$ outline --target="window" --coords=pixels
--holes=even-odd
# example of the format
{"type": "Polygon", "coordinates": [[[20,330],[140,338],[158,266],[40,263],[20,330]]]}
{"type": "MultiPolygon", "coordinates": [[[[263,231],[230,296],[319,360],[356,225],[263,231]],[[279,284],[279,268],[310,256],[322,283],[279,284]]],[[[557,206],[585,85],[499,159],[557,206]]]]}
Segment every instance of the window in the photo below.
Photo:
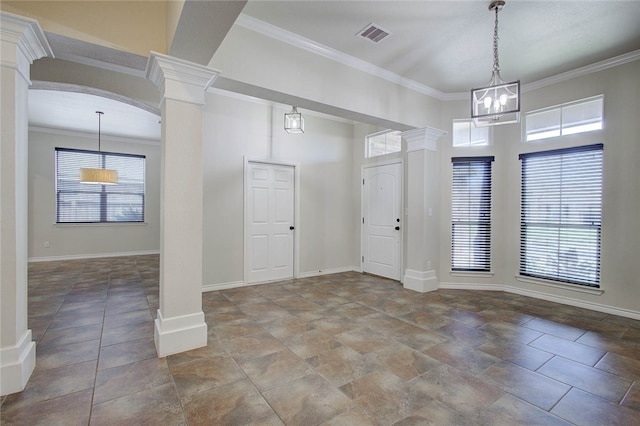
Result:
{"type": "Polygon", "coordinates": [[[56,148],[56,223],[63,223],[140,222],[144,222],[145,174],[145,157],[140,155],[120,154],[59,148],[56,148]],[[79,171],[82,167],[114,169],[118,171],[118,185],[103,185],[83,184],[79,182],[79,171]]]}
{"type": "Polygon", "coordinates": [[[451,267],[452,271],[490,271],[491,215],[491,167],[494,157],[452,157],[453,168],[452,191],[452,248],[451,267]]]}
{"type": "Polygon", "coordinates": [[[399,152],[401,151],[401,132],[399,131],[389,130],[366,136],[366,152],[365,154],[366,158],[374,157],[387,154],[399,152]]]}
{"type": "Polygon", "coordinates": [[[472,120],[465,119],[461,120],[453,120],[452,145],[456,147],[481,146],[485,146],[489,145],[489,127],[476,127],[472,120]]]}
{"type": "Polygon", "coordinates": [[[603,144],[519,155],[522,162],[522,187],[520,253],[520,275],[594,287],[599,287],[600,277],[603,144]]]}
{"type": "Polygon", "coordinates": [[[596,97],[569,103],[554,107],[536,111],[526,114],[525,119],[525,141],[532,141],[565,135],[592,131],[602,129],[603,115],[603,96],[596,97]]]}

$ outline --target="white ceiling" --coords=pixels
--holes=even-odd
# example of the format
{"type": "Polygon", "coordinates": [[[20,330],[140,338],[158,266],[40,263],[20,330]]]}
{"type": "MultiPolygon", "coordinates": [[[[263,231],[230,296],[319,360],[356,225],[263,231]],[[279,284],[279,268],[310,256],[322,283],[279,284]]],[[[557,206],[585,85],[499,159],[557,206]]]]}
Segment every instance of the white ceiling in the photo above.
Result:
{"type": "Polygon", "coordinates": [[[159,141],[161,136],[161,128],[159,116],[153,113],[129,104],[116,100],[90,94],[64,91],[31,89],[29,93],[29,125],[32,126],[94,134],[97,139],[98,127],[98,116],[95,111],[100,111],[104,113],[101,118],[101,135],[141,139],[159,141]]]}
{"type": "MultiPolygon", "coordinates": [[[[488,10],[489,1],[349,1],[281,1],[249,0],[242,13],[380,67],[444,93],[464,92],[489,82],[493,64],[492,48],[494,13],[488,10]],[[371,21],[393,33],[377,44],[355,35],[371,21]]],[[[640,0],[575,1],[532,1],[509,0],[499,14],[499,55],[502,78],[508,81],[520,79],[523,85],[633,51],[640,49],[640,0]]]]}

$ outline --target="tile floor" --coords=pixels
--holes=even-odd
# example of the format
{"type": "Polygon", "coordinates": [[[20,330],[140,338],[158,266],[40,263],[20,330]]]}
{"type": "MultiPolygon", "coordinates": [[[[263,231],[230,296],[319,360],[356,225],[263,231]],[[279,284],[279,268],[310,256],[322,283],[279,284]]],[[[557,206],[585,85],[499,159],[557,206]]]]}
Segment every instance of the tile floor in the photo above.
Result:
{"type": "Polygon", "coordinates": [[[203,308],[209,328],[208,347],[164,358],[157,359],[153,340],[153,320],[158,304],[158,256],[127,257],[29,264],[29,326],[37,343],[37,366],[24,392],[2,397],[1,420],[2,425],[100,425],[104,424],[195,425],[507,425],[540,424],[625,425],[640,424],[640,321],[499,292],[441,290],[424,295],[403,289],[399,283],[352,272],[243,288],[203,293],[203,308]]]}

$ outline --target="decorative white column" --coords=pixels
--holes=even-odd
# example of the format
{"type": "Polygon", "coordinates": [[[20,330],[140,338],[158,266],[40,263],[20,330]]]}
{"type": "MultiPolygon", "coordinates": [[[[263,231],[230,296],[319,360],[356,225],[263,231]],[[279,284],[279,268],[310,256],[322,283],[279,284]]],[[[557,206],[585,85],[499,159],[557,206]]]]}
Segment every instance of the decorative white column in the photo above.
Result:
{"type": "Polygon", "coordinates": [[[147,77],[160,89],[162,96],[161,107],[162,119],[161,177],[160,292],[158,315],[155,321],[155,342],[158,354],[161,357],[193,349],[207,345],[207,326],[202,309],[202,250],[203,216],[203,109],[205,103],[205,92],[220,73],[209,68],[186,61],[152,52],[147,65],[147,77]]]}
{"type": "Polygon", "coordinates": [[[0,394],[5,395],[23,390],[35,366],[35,346],[27,322],[27,271],[28,185],[28,90],[30,83],[30,65],[35,60],[53,54],[45,36],[37,21],[6,13],[0,12],[1,45],[0,50],[0,124],[1,128],[0,151],[0,394]]]}
{"type": "Polygon", "coordinates": [[[438,219],[437,215],[440,196],[439,183],[439,170],[437,154],[437,141],[445,132],[437,129],[423,128],[402,132],[402,138],[407,142],[407,220],[405,224],[407,231],[406,269],[403,279],[403,286],[414,291],[424,292],[436,290],[438,286],[438,280],[435,268],[438,260],[438,219]]]}

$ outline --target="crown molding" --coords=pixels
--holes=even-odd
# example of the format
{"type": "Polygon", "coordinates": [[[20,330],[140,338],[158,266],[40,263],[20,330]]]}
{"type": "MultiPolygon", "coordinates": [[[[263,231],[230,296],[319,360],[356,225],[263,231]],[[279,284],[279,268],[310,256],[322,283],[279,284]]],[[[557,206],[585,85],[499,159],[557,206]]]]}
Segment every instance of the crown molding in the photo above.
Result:
{"type": "MultiPolygon", "coordinates": [[[[339,51],[273,25],[241,13],[236,21],[239,26],[337,62],[350,67],[434,98],[443,101],[469,100],[471,91],[445,93],[375,65],[339,51]]],[[[640,50],[627,53],[540,80],[522,85],[522,92],[535,90],[561,82],[592,73],[600,71],[640,59],[640,50]]]]}
{"type": "MultiPolygon", "coordinates": [[[[87,132],[83,131],[66,129],[44,126],[28,125],[28,131],[33,132],[73,137],[77,137],[91,139],[95,139],[95,133],[87,132]]],[[[102,133],[100,138],[104,141],[108,141],[122,143],[131,143],[155,146],[160,146],[160,138],[141,138],[129,136],[119,136],[106,134],[102,133]]]]}
{"type": "Polygon", "coordinates": [[[377,77],[402,86],[417,92],[442,100],[446,97],[446,94],[437,90],[370,63],[339,51],[273,25],[241,13],[238,17],[235,23],[242,27],[315,54],[377,77]]]}

